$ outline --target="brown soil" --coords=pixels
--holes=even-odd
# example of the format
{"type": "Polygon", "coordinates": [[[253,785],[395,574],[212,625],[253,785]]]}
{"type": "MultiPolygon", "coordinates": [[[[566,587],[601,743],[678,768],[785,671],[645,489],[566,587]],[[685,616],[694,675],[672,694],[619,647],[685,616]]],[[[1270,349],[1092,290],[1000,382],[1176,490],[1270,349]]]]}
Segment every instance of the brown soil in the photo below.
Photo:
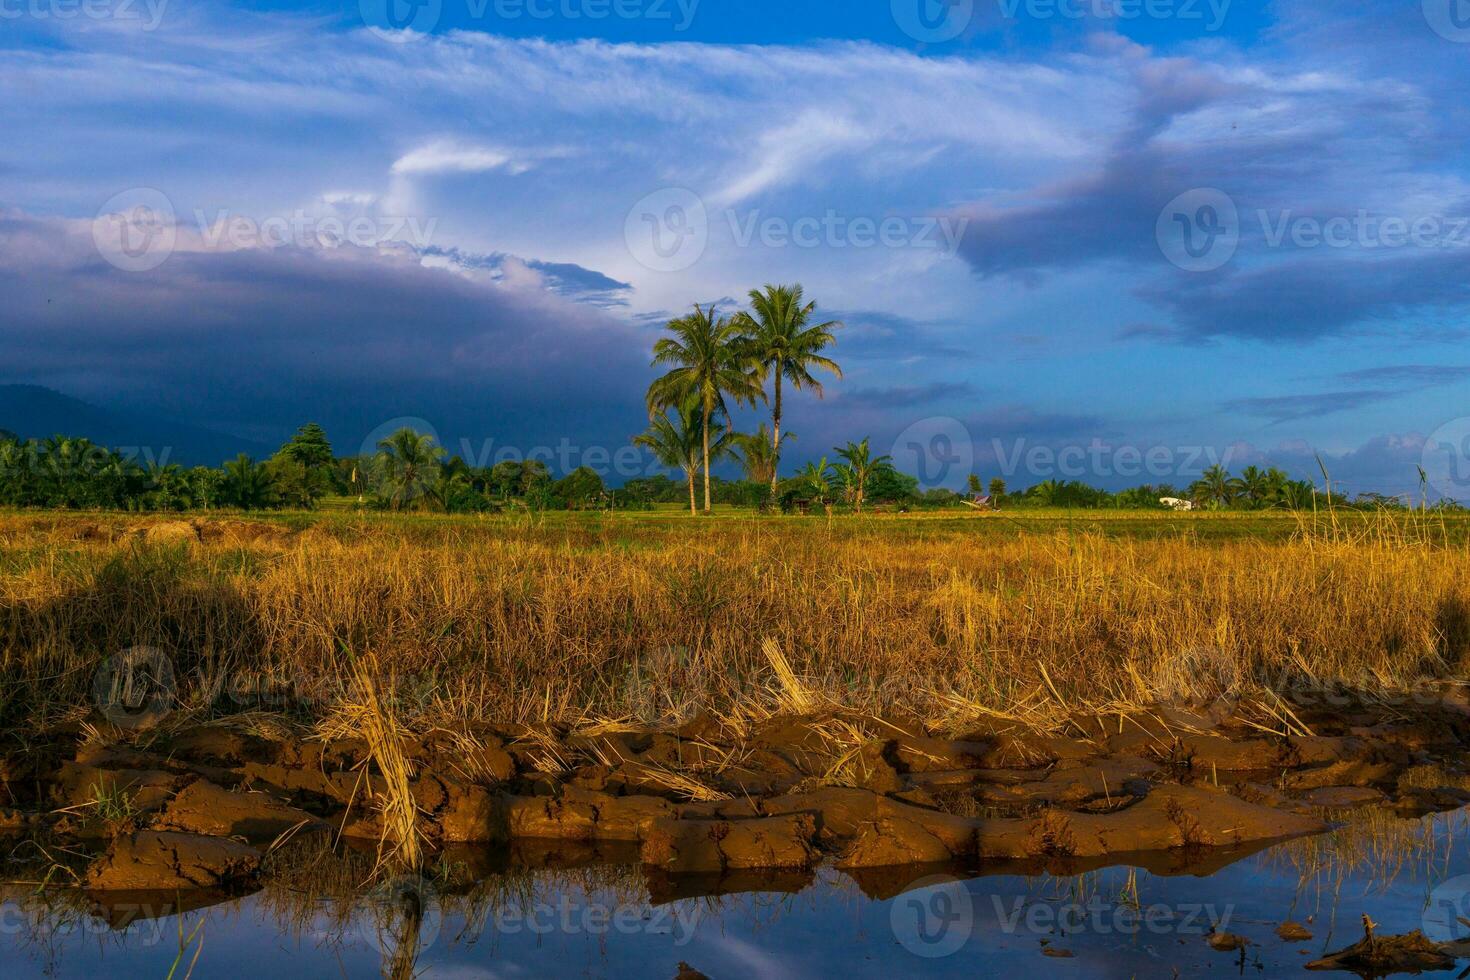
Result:
{"type": "MultiPolygon", "coordinates": [[[[1470,732],[1470,715],[1453,702],[1403,715],[1382,707],[1347,716],[1297,711],[1298,734],[1269,735],[1216,712],[1170,709],[1078,718],[1061,734],[1040,735],[997,720],[950,737],[911,720],[835,713],[814,717],[778,717],[737,727],[702,718],[670,731],[571,731],[561,726],[476,725],[455,733],[437,731],[405,744],[420,832],[432,847],[491,842],[525,850],[538,842],[588,849],[624,848],[660,877],[725,876],[761,869],[802,875],[825,858],[882,892],[887,868],[947,863],[1075,868],[1156,854],[1173,867],[1327,829],[1333,814],[1351,806],[1388,805],[1413,813],[1463,806],[1468,795],[1453,787],[1398,787],[1406,769],[1432,765],[1456,779],[1470,732]]],[[[83,728],[61,731],[0,754],[0,830],[112,841],[86,874],[93,889],[218,887],[253,872],[256,850],[283,835],[327,830],[342,838],[375,841],[385,833],[379,810],[388,787],[363,742],[303,740],[219,724],[138,735],[106,745],[82,740],[83,728]]]]}
{"type": "Polygon", "coordinates": [[[217,888],[247,880],[257,874],[262,854],[253,847],[232,840],[195,834],[149,831],[139,831],[118,836],[88,869],[85,881],[87,887],[95,891],[169,889],[187,890],[217,888]]]}

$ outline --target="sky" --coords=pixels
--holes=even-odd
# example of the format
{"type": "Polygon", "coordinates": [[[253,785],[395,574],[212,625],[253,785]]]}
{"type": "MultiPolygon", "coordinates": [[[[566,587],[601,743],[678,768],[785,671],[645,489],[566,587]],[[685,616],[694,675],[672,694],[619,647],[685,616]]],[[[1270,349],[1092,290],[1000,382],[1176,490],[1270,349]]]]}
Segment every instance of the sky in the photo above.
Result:
{"type": "MultiPolygon", "coordinates": [[[[786,398],[787,469],[864,436],[929,486],[960,486],[970,471],[1020,488],[1051,478],[1102,485],[1186,484],[1206,465],[1273,465],[1349,492],[1419,493],[1423,465],[1431,494],[1470,499],[1470,0],[1339,3],[1220,0],[371,0],[338,5],[267,0],[0,0],[0,383],[36,383],[97,404],[180,419],[272,443],[314,419],[347,454],[407,419],[477,465],[537,453],[561,470],[590,464],[614,484],[655,471],[628,443],[645,426],[650,347],[666,321],[702,303],[733,315],[763,283],[801,283],[821,318],[841,320],[833,353],[845,378],[786,398]]],[[[765,411],[744,409],[736,425],[753,430],[765,411]]]]}

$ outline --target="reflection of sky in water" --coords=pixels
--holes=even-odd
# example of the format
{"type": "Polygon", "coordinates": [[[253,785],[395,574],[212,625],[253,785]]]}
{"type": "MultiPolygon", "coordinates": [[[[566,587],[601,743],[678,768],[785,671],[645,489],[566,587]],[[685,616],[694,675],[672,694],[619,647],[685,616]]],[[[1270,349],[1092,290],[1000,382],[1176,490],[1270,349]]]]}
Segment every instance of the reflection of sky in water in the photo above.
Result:
{"type": "MultiPolygon", "coordinates": [[[[1308,960],[1361,938],[1360,914],[1368,911],[1386,934],[1423,927],[1430,892],[1447,880],[1470,872],[1466,811],[1433,819],[1434,836],[1414,832],[1417,822],[1374,821],[1391,833],[1355,832],[1276,846],[1206,877],[1163,877],[1119,866],[1075,877],[987,876],[966,881],[960,896],[937,887],[882,901],[869,899],[843,874],[825,870],[800,894],[752,893],[682,900],[660,908],[626,900],[627,890],[570,884],[552,871],[536,877],[533,919],[517,911],[528,905],[485,902],[468,916],[463,898],[448,898],[441,918],[428,914],[421,934],[434,937],[412,967],[416,975],[466,978],[564,976],[674,977],[681,960],[714,977],[902,976],[1148,976],[1238,974],[1238,955],[1209,950],[1203,938],[1213,919],[1226,917],[1225,929],[1250,939],[1248,976],[1296,976],[1308,960]],[[1306,943],[1282,943],[1273,931],[1282,920],[1308,921],[1316,938],[1306,943]],[[1072,959],[1042,956],[1043,940],[1075,954],[1072,959]],[[955,944],[956,935],[965,942],[949,955],[919,956],[955,944]],[[1058,918],[1074,921],[1075,929],[1056,932],[1058,918]],[[921,922],[931,943],[916,938],[921,922]]],[[[281,920],[282,903],[256,895],[182,916],[185,937],[204,919],[196,977],[296,978],[331,975],[372,976],[383,970],[386,961],[361,921],[343,930],[325,904],[291,924],[281,920]]],[[[0,968],[6,977],[165,977],[178,955],[181,921],[175,916],[135,924],[120,934],[92,925],[44,934],[33,927],[37,919],[7,901],[0,924],[0,968]]],[[[1465,903],[1465,895],[1452,887],[1436,895],[1465,903]]],[[[191,945],[175,975],[182,977],[196,948],[191,945]]]]}

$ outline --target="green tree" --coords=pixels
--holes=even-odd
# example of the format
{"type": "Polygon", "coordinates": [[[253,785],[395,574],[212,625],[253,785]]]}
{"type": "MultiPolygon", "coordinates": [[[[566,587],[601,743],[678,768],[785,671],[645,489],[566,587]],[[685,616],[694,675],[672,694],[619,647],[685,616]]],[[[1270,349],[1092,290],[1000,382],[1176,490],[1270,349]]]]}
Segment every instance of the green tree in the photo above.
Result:
{"type": "Polygon", "coordinates": [[[1293,510],[1307,510],[1312,508],[1317,494],[1316,489],[1310,481],[1305,480],[1287,481],[1283,487],[1279,498],[1283,506],[1293,510]]]}
{"type": "Polygon", "coordinates": [[[1006,492],[1006,484],[1004,479],[998,477],[991,480],[989,486],[989,493],[992,499],[992,506],[998,508],[1000,503],[1004,497],[1006,492]]]}
{"type": "Polygon", "coordinates": [[[770,475],[770,487],[775,491],[782,441],[781,435],[783,380],[789,382],[795,390],[809,389],[821,397],[823,388],[812,372],[814,368],[825,369],[841,380],[841,367],[820,353],[835,342],[833,331],[843,325],[835,320],[814,324],[810,322],[816,307],[815,302],[805,302],[802,285],[766,285],[763,290],[750,290],[751,313],[738,313],[737,322],[746,334],[749,355],[760,367],[763,382],[766,375],[773,377],[771,450],[773,463],[770,475]]]}
{"type": "Polygon", "coordinates": [[[314,421],[301,427],[295,435],[280,449],[279,454],[285,456],[298,462],[309,469],[331,466],[334,458],[332,448],[322,427],[314,421]]]}
{"type": "Polygon", "coordinates": [[[502,460],[491,467],[486,479],[487,490],[493,495],[503,500],[507,500],[520,495],[523,470],[523,463],[518,460],[502,460]]]}
{"type": "Polygon", "coordinates": [[[564,501],[569,509],[582,509],[599,504],[606,490],[602,477],[594,470],[586,466],[580,466],[554,484],[552,489],[555,496],[564,501]]]}
{"type": "Polygon", "coordinates": [[[190,494],[196,506],[207,509],[219,506],[223,500],[223,481],[224,475],[221,469],[212,467],[198,466],[189,470],[187,475],[190,489],[190,494]]]}
{"type": "Polygon", "coordinates": [[[256,462],[246,454],[242,453],[233,460],[226,462],[223,467],[224,473],[220,488],[222,503],[243,510],[263,509],[275,506],[278,498],[269,473],[265,464],[256,462]]]}
{"type": "Polygon", "coordinates": [[[907,502],[919,499],[918,478],[901,472],[889,462],[884,462],[875,466],[867,484],[867,498],[875,502],[907,502]]]}
{"type": "MultiPolygon", "coordinates": [[[[633,439],[634,444],[648,448],[660,464],[683,471],[687,484],[691,516],[697,514],[695,490],[695,481],[702,459],[703,422],[698,404],[692,402],[676,408],[670,408],[654,417],[648,430],[633,439]]],[[[715,420],[712,424],[710,452],[715,459],[728,454],[735,437],[723,424],[715,420]]]]}
{"type": "Polygon", "coordinates": [[[188,473],[178,464],[159,465],[155,464],[146,469],[146,489],[141,498],[142,505],[150,510],[185,510],[196,506],[193,484],[188,473]]]}
{"type": "Polygon", "coordinates": [[[1203,471],[1200,478],[1190,485],[1189,491],[1192,498],[1214,507],[1227,506],[1234,497],[1233,480],[1222,466],[1215,464],[1203,471]]]}
{"type": "Polygon", "coordinates": [[[301,427],[293,438],[285,443],[266,464],[279,492],[283,506],[310,509],[333,489],[334,481],[334,460],[331,447],[322,428],[314,422],[301,427]]]}
{"type": "Polygon", "coordinates": [[[860,443],[849,442],[843,447],[833,449],[845,463],[837,468],[840,476],[846,486],[856,512],[861,513],[869,481],[872,477],[875,469],[891,459],[888,455],[872,458],[868,438],[864,438],[860,443]]]}
{"type": "Polygon", "coordinates": [[[1276,506],[1284,505],[1284,497],[1287,485],[1291,482],[1289,476],[1281,470],[1275,467],[1269,467],[1265,475],[1265,487],[1266,501],[1269,505],[1276,506]]]}
{"type": "Polygon", "coordinates": [[[1257,508],[1265,505],[1269,501],[1270,483],[1267,473],[1255,465],[1244,467],[1240,477],[1230,480],[1229,486],[1233,495],[1251,507],[1257,508]]]}
{"type": "Polygon", "coordinates": [[[710,463],[711,424],[716,411],[729,417],[726,395],[741,403],[752,403],[763,394],[759,376],[750,362],[740,328],[727,318],[715,316],[714,305],[705,311],[696,305],[693,313],[670,321],[666,328],[673,336],[661,338],[654,344],[652,365],[675,365],[670,371],[653,382],[648,391],[647,403],[651,419],[661,410],[694,402],[701,413],[704,485],[704,512],[711,512],[710,463]]]}
{"type": "MultiPolygon", "coordinates": [[[[771,431],[762,422],[754,434],[735,434],[734,440],[738,453],[737,457],[747,480],[766,484],[770,489],[775,487],[779,462],[779,449],[775,444],[771,431]]],[[[787,432],[781,434],[781,445],[796,439],[795,433],[787,432]]]]}
{"type": "Polygon", "coordinates": [[[813,499],[825,506],[829,505],[831,498],[832,468],[825,456],[816,462],[810,462],[795,475],[792,480],[793,487],[799,492],[810,495],[813,499]]]}
{"type": "Polygon", "coordinates": [[[397,510],[430,496],[437,483],[444,449],[437,445],[432,435],[419,433],[405,426],[378,443],[377,462],[381,476],[383,492],[390,507],[397,510]]]}

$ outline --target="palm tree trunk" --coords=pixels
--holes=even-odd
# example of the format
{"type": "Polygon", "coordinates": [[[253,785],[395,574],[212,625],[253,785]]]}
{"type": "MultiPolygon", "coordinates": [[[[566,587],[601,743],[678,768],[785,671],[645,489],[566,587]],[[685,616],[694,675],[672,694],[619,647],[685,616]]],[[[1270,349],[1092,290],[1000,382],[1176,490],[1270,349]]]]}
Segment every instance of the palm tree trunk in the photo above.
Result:
{"type": "Polygon", "coordinates": [[[706,406],[703,419],[703,463],[704,485],[704,513],[709,514],[712,508],[711,501],[710,478],[709,431],[710,426],[711,408],[706,406]]]}
{"type": "Polygon", "coordinates": [[[695,485],[696,466],[692,465],[686,471],[688,487],[689,503],[691,516],[696,516],[697,512],[696,502],[695,485]]]}
{"type": "Polygon", "coordinates": [[[773,447],[771,485],[771,491],[774,496],[776,491],[779,471],[781,436],[781,423],[782,395],[781,376],[778,369],[775,376],[773,419],[773,447]]]}

